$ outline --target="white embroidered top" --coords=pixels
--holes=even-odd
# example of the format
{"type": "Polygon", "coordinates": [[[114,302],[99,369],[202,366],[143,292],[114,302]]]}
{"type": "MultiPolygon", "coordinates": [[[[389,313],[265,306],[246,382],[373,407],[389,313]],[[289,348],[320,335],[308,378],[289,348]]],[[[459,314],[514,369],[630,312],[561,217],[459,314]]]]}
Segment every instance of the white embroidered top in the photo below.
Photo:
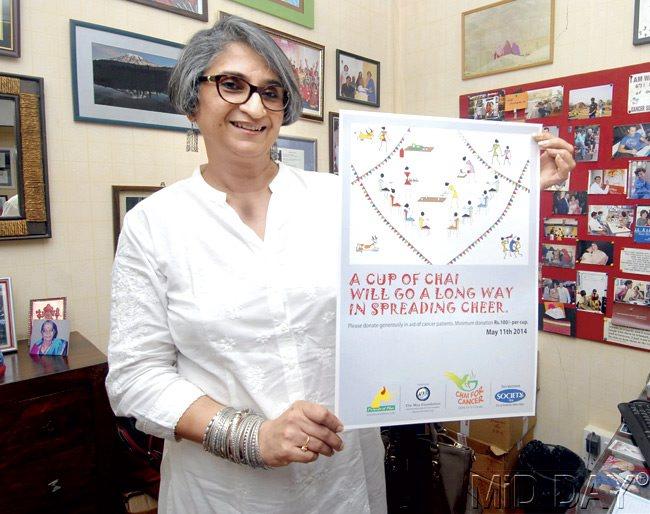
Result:
{"type": "Polygon", "coordinates": [[[159,513],[309,513],[386,512],[382,444],[377,430],[344,431],[345,450],[330,458],[321,456],[314,464],[296,464],[271,470],[255,470],[207,454],[198,443],[173,440],[176,422],[193,401],[205,393],[220,403],[238,408],[249,408],[270,418],[278,417],[296,399],[319,403],[333,410],[335,327],[340,200],[339,179],[331,174],[306,172],[282,165],[272,183],[264,241],[259,238],[226,202],[226,194],[208,186],[198,170],[190,178],[165,188],[137,205],[126,215],[113,269],[112,313],[107,390],[116,414],[135,417],[140,430],[166,438],[159,506],[159,513]]]}

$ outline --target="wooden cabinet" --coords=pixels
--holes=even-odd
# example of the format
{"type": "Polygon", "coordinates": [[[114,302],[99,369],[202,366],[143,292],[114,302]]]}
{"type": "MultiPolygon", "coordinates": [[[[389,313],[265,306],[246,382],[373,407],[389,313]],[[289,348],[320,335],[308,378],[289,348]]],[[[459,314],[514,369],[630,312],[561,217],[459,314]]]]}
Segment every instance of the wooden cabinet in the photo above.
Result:
{"type": "Polygon", "coordinates": [[[114,466],[115,423],[104,388],[104,381],[107,371],[106,357],[79,333],[72,332],[68,356],[29,356],[27,341],[20,341],[18,353],[5,355],[6,372],[0,379],[0,510],[3,514],[50,513],[80,514],[84,513],[119,513],[123,511],[113,476],[114,466]]]}

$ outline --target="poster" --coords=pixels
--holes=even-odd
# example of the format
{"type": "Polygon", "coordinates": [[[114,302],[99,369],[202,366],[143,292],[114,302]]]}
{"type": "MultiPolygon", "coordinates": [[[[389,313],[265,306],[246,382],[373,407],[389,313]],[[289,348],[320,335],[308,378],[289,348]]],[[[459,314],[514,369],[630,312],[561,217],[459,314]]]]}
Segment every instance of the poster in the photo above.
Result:
{"type": "Polygon", "coordinates": [[[620,271],[627,273],[633,273],[645,275],[650,275],[650,250],[631,248],[624,248],[621,250],[620,261],[620,271]]]}
{"type": "Polygon", "coordinates": [[[536,381],[539,150],[531,135],[541,132],[541,125],[517,123],[499,124],[483,121],[341,111],[339,130],[343,200],[340,295],[338,308],[336,412],[347,428],[415,423],[438,420],[491,418],[534,414],[536,381]]]}
{"type": "Polygon", "coordinates": [[[650,112],[650,73],[638,73],[629,76],[628,101],[628,113],[633,114],[637,113],[650,112]]]}

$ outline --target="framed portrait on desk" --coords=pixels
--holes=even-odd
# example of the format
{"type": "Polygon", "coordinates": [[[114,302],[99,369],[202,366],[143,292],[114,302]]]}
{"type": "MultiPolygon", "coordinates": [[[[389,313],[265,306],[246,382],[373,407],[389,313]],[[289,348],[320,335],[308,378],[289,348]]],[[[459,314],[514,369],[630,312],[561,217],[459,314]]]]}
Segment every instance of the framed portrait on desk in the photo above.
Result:
{"type": "Polygon", "coordinates": [[[11,279],[8,277],[0,278],[0,349],[3,353],[12,352],[17,350],[17,346],[14,319],[12,292],[11,279]]]}

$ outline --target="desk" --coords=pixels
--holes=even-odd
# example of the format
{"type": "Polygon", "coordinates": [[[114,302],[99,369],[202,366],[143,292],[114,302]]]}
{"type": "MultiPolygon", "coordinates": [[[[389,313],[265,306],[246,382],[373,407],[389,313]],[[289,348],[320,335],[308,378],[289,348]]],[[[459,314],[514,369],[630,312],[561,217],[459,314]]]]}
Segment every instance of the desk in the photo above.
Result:
{"type": "Polygon", "coordinates": [[[40,512],[73,514],[90,513],[121,513],[123,509],[119,496],[113,485],[113,466],[115,425],[105,390],[104,381],[108,368],[105,356],[78,332],[71,332],[69,356],[29,356],[28,341],[19,341],[17,352],[5,355],[6,372],[0,379],[0,457],[1,509],[4,514],[18,514],[40,512]]]}

